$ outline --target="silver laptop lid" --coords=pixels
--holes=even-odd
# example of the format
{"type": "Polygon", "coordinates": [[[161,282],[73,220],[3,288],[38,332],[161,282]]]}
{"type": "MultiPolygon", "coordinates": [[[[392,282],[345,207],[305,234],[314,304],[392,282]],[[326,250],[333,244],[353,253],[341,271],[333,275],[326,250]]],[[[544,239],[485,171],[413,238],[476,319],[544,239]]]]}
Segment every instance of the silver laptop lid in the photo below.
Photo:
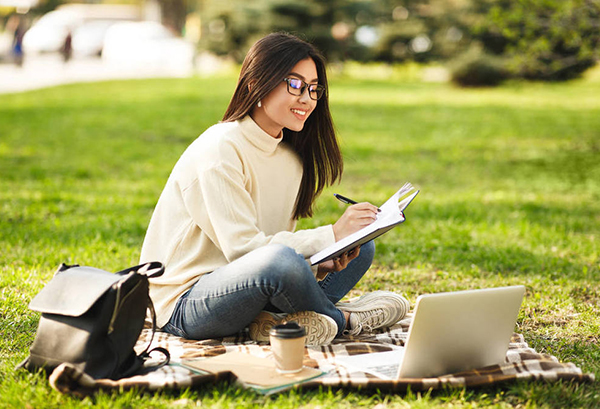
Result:
{"type": "Polygon", "coordinates": [[[398,373],[398,378],[432,377],[479,368],[504,362],[509,343],[515,327],[516,321],[525,290],[524,286],[504,287],[423,295],[418,297],[403,357],[398,373]]]}

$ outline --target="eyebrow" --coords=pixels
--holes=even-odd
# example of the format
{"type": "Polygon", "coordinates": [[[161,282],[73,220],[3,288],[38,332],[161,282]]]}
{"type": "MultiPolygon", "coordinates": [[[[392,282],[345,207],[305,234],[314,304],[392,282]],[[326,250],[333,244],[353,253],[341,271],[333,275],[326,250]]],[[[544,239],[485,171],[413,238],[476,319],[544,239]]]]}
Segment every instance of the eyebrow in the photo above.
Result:
{"type": "Polygon", "coordinates": [[[303,80],[307,82],[307,83],[311,83],[316,82],[318,83],[319,79],[317,78],[314,79],[310,81],[306,81],[306,78],[303,76],[299,74],[294,72],[290,72],[289,76],[290,75],[292,75],[298,77],[298,78],[303,80]]]}

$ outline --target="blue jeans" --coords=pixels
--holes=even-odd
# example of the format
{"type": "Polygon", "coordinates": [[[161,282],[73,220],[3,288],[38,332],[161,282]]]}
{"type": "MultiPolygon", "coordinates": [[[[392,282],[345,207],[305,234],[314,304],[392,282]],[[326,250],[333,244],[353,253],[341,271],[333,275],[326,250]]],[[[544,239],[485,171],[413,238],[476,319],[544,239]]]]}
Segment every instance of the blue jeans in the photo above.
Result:
{"type": "Polygon", "coordinates": [[[291,248],[278,244],[268,245],[253,251],[229,264],[201,276],[191,289],[179,298],[170,320],[163,328],[167,332],[190,339],[208,339],[233,335],[244,329],[263,310],[288,313],[310,310],[333,318],[338,326],[338,336],[342,333],[346,325],[344,314],[333,305],[343,298],[358,282],[369,268],[373,260],[375,249],[373,242],[369,242],[361,246],[359,256],[350,262],[345,270],[328,274],[324,280],[318,282],[305,259],[291,248]]]}

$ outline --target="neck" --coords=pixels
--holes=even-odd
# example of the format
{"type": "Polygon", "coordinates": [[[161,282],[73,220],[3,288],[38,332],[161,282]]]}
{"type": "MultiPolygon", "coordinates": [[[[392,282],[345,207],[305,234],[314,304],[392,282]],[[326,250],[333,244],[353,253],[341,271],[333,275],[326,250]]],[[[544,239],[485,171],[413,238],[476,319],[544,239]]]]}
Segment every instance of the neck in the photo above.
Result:
{"type": "Polygon", "coordinates": [[[280,139],[283,135],[282,130],[283,128],[273,123],[268,118],[261,109],[255,107],[250,114],[251,117],[258,126],[264,131],[271,136],[276,139],[280,139]]]}

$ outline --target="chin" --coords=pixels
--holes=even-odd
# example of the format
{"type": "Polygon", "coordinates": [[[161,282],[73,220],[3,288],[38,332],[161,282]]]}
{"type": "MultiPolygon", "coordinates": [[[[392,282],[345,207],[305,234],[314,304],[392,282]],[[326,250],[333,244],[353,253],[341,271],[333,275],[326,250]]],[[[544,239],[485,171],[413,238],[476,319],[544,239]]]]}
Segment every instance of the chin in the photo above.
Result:
{"type": "Polygon", "coordinates": [[[292,130],[290,131],[298,132],[302,131],[304,127],[304,123],[301,124],[293,126],[288,126],[287,129],[292,130]]]}

